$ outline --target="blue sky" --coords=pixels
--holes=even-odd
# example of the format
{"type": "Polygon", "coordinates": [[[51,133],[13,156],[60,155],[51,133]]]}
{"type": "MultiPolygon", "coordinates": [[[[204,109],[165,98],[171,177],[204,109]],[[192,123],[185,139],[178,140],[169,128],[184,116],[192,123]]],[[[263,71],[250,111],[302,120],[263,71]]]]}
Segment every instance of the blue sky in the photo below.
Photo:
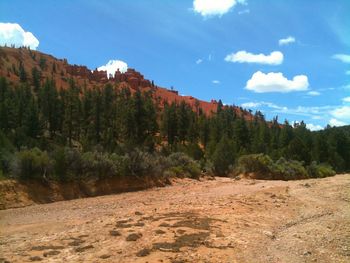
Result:
{"type": "MultiPolygon", "coordinates": [[[[301,0],[286,1],[268,0],[185,0],[181,1],[159,0],[110,1],[88,0],[33,1],[1,0],[0,5],[0,23],[17,23],[24,31],[32,33],[27,43],[33,38],[39,41],[38,50],[51,54],[59,58],[67,58],[70,63],[86,65],[92,69],[105,65],[110,60],[114,59],[123,61],[144,74],[146,78],[154,80],[158,85],[178,90],[180,94],[189,95],[205,100],[219,99],[228,104],[242,105],[253,110],[261,110],[269,119],[278,114],[280,122],[287,118],[290,122],[304,120],[313,130],[328,125],[350,125],[350,1],[346,0],[331,1],[301,0]]],[[[0,44],[7,40],[1,30],[5,30],[3,24],[0,28],[0,44]]]]}

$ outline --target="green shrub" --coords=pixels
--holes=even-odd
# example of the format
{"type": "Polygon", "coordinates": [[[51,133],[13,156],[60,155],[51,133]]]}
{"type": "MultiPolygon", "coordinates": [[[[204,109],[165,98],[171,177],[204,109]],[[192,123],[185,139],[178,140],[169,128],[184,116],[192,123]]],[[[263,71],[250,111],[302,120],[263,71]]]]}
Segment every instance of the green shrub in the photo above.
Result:
{"type": "Polygon", "coordinates": [[[236,170],[237,172],[246,174],[250,173],[254,173],[257,179],[272,179],[273,177],[274,164],[272,159],[267,155],[261,154],[253,154],[249,155],[244,155],[239,158],[237,164],[236,170]]]}
{"type": "Polygon", "coordinates": [[[254,154],[250,155],[247,155],[240,157],[237,163],[236,172],[241,173],[247,174],[252,173],[256,179],[264,179],[287,180],[291,180],[308,178],[308,174],[307,171],[301,162],[293,160],[288,160],[281,158],[275,162],[267,155],[261,154],[254,154]]]}
{"type": "Polygon", "coordinates": [[[185,167],[185,171],[187,171],[190,175],[191,178],[195,178],[198,179],[200,174],[201,174],[201,170],[198,164],[194,162],[193,162],[189,164],[185,167]]]}
{"type": "Polygon", "coordinates": [[[180,152],[178,152],[171,154],[168,158],[167,167],[178,176],[182,175],[184,176],[188,175],[193,178],[198,178],[201,172],[199,164],[196,162],[194,160],[184,153],[180,152]]]}
{"type": "Polygon", "coordinates": [[[96,177],[100,179],[103,178],[115,176],[117,173],[117,171],[115,167],[115,163],[110,159],[108,154],[107,153],[95,152],[87,152],[82,155],[82,161],[83,177],[96,178],[96,177]]]}
{"type": "Polygon", "coordinates": [[[2,180],[6,179],[6,178],[2,170],[0,168],[0,180],[2,180]]]}
{"type": "Polygon", "coordinates": [[[203,159],[204,155],[204,154],[203,150],[199,147],[198,143],[190,143],[186,148],[186,153],[192,158],[197,161],[203,159]]]}
{"type": "Polygon", "coordinates": [[[182,167],[186,166],[191,163],[193,162],[193,158],[192,160],[189,156],[182,152],[176,152],[171,154],[170,154],[167,159],[168,159],[168,165],[171,167],[181,166],[182,167]]]}
{"type": "Polygon", "coordinates": [[[115,153],[114,153],[110,155],[110,158],[114,164],[114,170],[115,168],[114,175],[117,176],[125,176],[129,175],[129,158],[128,158],[125,156],[119,155],[115,153]]]}
{"type": "Polygon", "coordinates": [[[232,165],[234,164],[235,158],[235,147],[232,141],[228,139],[225,135],[216,146],[215,151],[214,150],[212,157],[211,155],[211,159],[213,166],[213,172],[217,175],[227,175],[232,169],[232,165]]]}
{"type": "Polygon", "coordinates": [[[170,167],[167,171],[169,171],[173,174],[178,177],[184,176],[185,172],[181,166],[172,166],[174,167],[170,167]]]}
{"type": "Polygon", "coordinates": [[[303,179],[308,178],[308,174],[302,163],[298,161],[292,160],[288,160],[288,161],[283,158],[280,158],[275,164],[273,167],[273,174],[274,178],[272,179],[285,180],[290,180],[303,179]]]}
{"type": "Polygon", "coordinates": [[[329,164],[317,164],[316,162],[312,162],[307,168],[308,173],[310,177],[315,178],[322,178],[330,176],[334,176],[336,173],[329,164]]]}
{"type": "Polygon", "coordinates": [[[125,155],[126,160],[128,164],[127,171],[129,175],[138,176],[144,176],[148,175],[155,176],[161,176],[164,170],[169,166],[167,158],[160,156],[156,154],[153,154],[136,149],[130,153],[125,155]]]}
{"type": "Polygon", "coordinates": [[[34,148],[29,150],[24,150],[17,152],[15,158],[13,162],[12,170],[14,175],[19,178],[24,179],[47,179],[49,178],[52,166],[52,163],[46,151],[42,151],[38,148],[34,148]]]}

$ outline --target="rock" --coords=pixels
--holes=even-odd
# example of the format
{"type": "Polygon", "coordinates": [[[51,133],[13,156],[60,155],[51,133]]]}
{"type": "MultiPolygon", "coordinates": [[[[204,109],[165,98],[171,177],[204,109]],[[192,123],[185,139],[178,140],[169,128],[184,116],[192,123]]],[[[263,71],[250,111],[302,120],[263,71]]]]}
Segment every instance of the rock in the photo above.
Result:
{"type": "Polygon", "coordinates": [[[144,257],[150,254],[151,250],[146,248],[143,249],[136,253],[136,256],[139,257],[144,257]]]}
{"type": "Polygon", "coordinates": [[[85,241],[78,239],[75,240],[67,244],[70,246],[78,246],[85,242],[85,241]]]}
{"type": "Polygon", "coordinates": [[[42,258],[38,256],[32,256],[34,257],[30,257],[29,260],[32,261],[42,261],[42,258]]]}
{"type": "Polygon", "coordinates": [[[91,249],[95,247],[91,245],[86,245],[88,246],[80,247],[76,248],[75,251],[78,252],[83,252],[89,249],[91,249]]]}
{"type": "Polygon", "coordinates": [[[165,234],[166,232],[160,229],[158,229],[154,232],[157,234],[165,234]]]}
{"type": "Polygon", "coordinates": [[[104,254],[99,257],[102,259],[106,259],[111,257],[112,256],[108,254],[104,254]]]}
{"type": "Polygon", "coordinates": [[[263,231],[263,235],[264,234],[269,237],[269,238],[274,239],[276,238],[274,234],[272,232],[268,231],[263,231]]]}
{"type": "Polygon", "coordinates": [[[142,237],[142,234],[138,233],[131,233],[133,234],[129,234],[126,239],[126,241],[135,241],[142,237]]]}
{"type": "Polygon", "coordinates": [[[121,236],[121,233],[119,231],[115,230],[112,230],[109,232],[111,236],[121,236]]]}
{"type": "Polygon", "coordinates": [[[63,246],[56,246],[52,245],[42,246],[38,245],[40,246],[33,246],[31,249],[31,250],[40,251],[51,249],[53,250],[62,249],[65,247],[63,246]]]}
{"type": "Polygon", "coordinates": [[[308,256],[312,254],[310,251],[304,251],[303,256],[308,256]]]}
{"type": "Polygon", "coordinates": [[[43,256],[46,257],[60,254],[60,251],[56,250],[51,250],[53,251],[48,251],[43,253],[43,256]]]}
{"type": "Polygon", "coordinates": [[[139,216],[144,214],[138,211],[137,212],[136,210],[135,215],[139,215],[139,216]]]}

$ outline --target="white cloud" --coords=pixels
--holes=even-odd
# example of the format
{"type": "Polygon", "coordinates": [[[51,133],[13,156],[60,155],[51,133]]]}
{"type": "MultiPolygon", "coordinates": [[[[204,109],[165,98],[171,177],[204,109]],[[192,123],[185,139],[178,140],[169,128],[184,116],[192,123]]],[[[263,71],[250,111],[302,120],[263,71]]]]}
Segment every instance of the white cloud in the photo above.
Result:
{"type": "Polygon", "coordinates": [[[314,131],[322,130],[324,128],[320,125],[315,125],[311,123],[307,123],[309,124],[306,124],[306,126],[309,130],[314,131]]]}
{"type": "Polygon", "coordinates": [[[215,84],[220,84],[220,81],[218,80],[213,80],[212,83],[215,84]]]}
{"type": "Polygon", "coordinates": [[[345,63],[350,63],[350,55],[344,54],[336,54],[331,57],[334,59],[336,59],[341,61],[345,63]]]}
{"type": "Polygon", "coordinates": [[[281,39],[279,40],[279,44],[280,46],[285,45],[287,45],[295,42],[295,38],[291,36],[286,37],[288,38],[281,39]]]}
{"type": "Polygon", "coordinates": [[[31,32],[27,32],[23,30],[23,29],[19,24],[15,23],[0,23],[0,45],[3,46],[7,45],[8,46],[15,45],[16,47],[25,46],[35,50],[39,45],[39,41],[31,32]]]}
{"type": "Polygon", "coordinates": [[[331,120],[330,118],[329,125],[332,126],[342,126],[347,125],[345,122],[337,120],[338,119],[333,118],[331,120]]]}
{"type": "Polygon", "coordinates": [[[350,84],[349,84],[342,86],[342,88],[347,90],[350,89],[350,84]]]}
{"type": "MultiPolygon", "coordinates": [[[[289,108],[285,106],[277,105],[271,102],[260,101],[258,102],[250,102],[242,103],[241,106],[248,109],[257,108],[263,109],[271,113],[281,114],[281,113],[295,117],[295,115],[304,117],[319,121],[322,120],[329,120],[329,124],[332,126],[341,126],[350,124],[350,106],[338,105],[312,106],[298,106],[294,108],[289,108]]],[[[310,130],[323,129],[320,125],[310,123],[306,125],[310,130]]]]}
{"type": "Polygon", "coordinates": [[[288,108],[283,106],[279,106],[273,103],[269,102],[262,101],[260,102],[251,102],[243,103],[240,105],[244,108],[249,108],[266,107],[274,109],[282,112],[286,112],[288,109],[288,108]]]}
{"type": "Polygon", "coordinates": [[[250,10],[249,9],[245,9],[238,12],[239,15],[248,14],[250,13],[250,10]]]}
{"type": "Polygon", "coordinates": [[[118,60],[111,60],[105,65],[101,66],[97,68],[100,71],[107,71],[107,77],[114,76],[115,72],[119,69],[119,71],[123,73],[126,72],[128,67],[126,63],[122,61],[118,60]]]}
{"type": "Polygon", "coordinates": [[[350,102],[350,97],[345,97],[341,100],[344,102],[350,102]]]}
{"type": "Polygon", "coordinates": [[[229,54],[225,57],[225,61],[229,62],[248,63],[257,63],[261,64],[278,65],[282,63],[283,61],[283,53],[276,51],[272,52],[268,55],[260,54],[254,54],[244,51],[237,51],[239,52],[229,54]]]}
{"type": "Polygon", "coordinates": [[[257,102],[245,102],[247,103],[243,103],[240,105],[244,108],[256,108],[262,105],[261,103],[257,102]]]}
{"type": "Polygon", "coordinates": [[[317,96],[321,95],[321,93],[317,91],[309,91],[307,94],[311,96],[317,96]]]}
{"type": "Polygon", "coordinates": [[[197,61],[196,59],[196,64],[199,64],[203,62],[203,60],[202,59],[198,59],[197,61]]]}
{"type": "Polygon", "coordinates": [[[230,11],[236,4],[240,4],[245,5],[247,1],[243,0],[194,0],[193,3],[193,10],[198,13],[205,17],[214,16],[221,16],[230,11]]]}
{"type": "Polygon", "coordinates": [[[292,80],[288,80],[288,79],[284,77],[282,73],[277,73],[271,72],[266,74],[260,71],[254,73],[252,77],[248,80],[245,88],[254,92],[259,93],[276,92],[285,93],[295,91],[302,91],[307,90],[309,85],[308,81],[308,77],[304,75],[300,75],[294,76],[292,80]]]}
{"type": "Polygon", "coordinates": [[[332,111],[331,110],[331,115],[338,119],[345,120],[349,120],[350,122],[350,106],[342,106],[337,108],[332,111]]]}

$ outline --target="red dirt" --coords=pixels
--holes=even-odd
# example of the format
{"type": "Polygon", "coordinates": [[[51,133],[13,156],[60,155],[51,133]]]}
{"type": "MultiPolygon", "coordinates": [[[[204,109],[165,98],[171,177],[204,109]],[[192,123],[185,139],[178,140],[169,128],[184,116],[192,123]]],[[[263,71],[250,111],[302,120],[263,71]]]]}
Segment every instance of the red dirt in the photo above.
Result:
{"type": "Polygon", "coordinates": [[[73,200],[0,211],[0,238],[2,262],[28,262],[40,259],[44,262],[350,262],[350,175],[338,175],[330,178],[293,181],[264,181],[244,179],[238,181],[227,178],[218,178],[214,180],[196,181],[188,179],[178,179],[169,187],[151,189],[137,192],[73,200]]]}

